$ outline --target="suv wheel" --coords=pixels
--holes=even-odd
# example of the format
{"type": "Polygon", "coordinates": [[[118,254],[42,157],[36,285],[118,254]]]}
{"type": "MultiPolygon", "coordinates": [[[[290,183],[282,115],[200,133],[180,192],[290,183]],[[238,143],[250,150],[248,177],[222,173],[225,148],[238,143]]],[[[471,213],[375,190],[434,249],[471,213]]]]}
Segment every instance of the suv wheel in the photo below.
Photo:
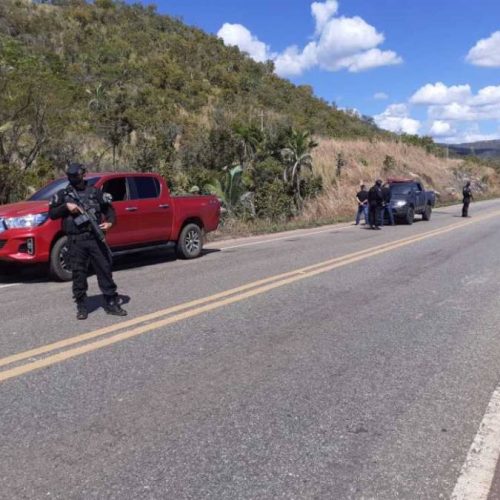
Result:
{"type": "Polygon", "coordinates": [[[59,281],[70,281],[72,278],[72,273],[69,262],[68,248],[67,241],[67,237],[65,236],[59,238],[53,246],[50,256],[50,260],[49,264],[50,274],[59,281]]]}

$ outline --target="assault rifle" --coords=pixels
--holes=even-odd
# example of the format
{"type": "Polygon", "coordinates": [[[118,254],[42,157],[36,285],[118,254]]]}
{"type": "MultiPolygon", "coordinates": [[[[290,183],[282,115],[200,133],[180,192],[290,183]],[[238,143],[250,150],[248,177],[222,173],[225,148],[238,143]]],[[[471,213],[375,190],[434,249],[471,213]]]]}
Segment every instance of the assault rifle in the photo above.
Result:
{"type": "Polygon", "coordinates": [[[71,189],[67,191],[69,195],[74,200],[76,205],[80,208],[81,214],[74,218],[74,224],[78,227],[88,223],[92,231],[97,239],[101,244],[109,261],[112,262],[112,252],[106,240],[105,234],[99,226],[99,224],[93,212],[88,210],[75,189],[71,189]]]}

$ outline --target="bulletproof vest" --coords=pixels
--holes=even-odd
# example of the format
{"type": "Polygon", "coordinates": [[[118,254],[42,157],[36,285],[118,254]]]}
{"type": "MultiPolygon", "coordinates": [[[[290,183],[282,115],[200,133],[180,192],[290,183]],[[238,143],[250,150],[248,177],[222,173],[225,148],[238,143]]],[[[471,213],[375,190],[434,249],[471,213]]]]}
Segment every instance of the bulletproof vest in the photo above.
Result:
{"type": "MultiPolygon", "coordinates": [[[[86,211],[95,217],[97,221],[101,221],[101,209],[98,197],[98,193],[97,189],[91,186],[87,186],[82,190],[75,189],[79,199],[78,203],[73,195],[73,188],[70,187],[66,188],[64,193],[65,203],[71,203],[82,204],[86,211]]],[[[77,225],[75,222],[75,218],[79,216],[71,214],[63,220],[63,229],[68,234],[79,234],[92,231],[89,224],[77,225]]]]}

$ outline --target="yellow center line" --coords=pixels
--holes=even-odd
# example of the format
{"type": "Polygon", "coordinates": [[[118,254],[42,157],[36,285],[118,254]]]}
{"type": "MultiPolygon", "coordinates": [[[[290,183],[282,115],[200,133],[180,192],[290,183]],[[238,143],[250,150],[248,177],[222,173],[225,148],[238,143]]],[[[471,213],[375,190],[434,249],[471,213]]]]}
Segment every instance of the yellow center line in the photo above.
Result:
{"type": "MultiPolygon", "coordinates": [[[[294,270],[275,275],[211,295],[174,306],[102,328],[94,331],[78,335],[15,354],[0,359],[0,367],[44,354],[102,336],[165,316],[191,308],[254,288],[262,285],[298,274],[303,274],[316,268],[329,264],[345,260],[345,259],[371,252],[375,250],[392,246],[395,242],[388,242],[377,246],[366,249],[294,270]]],[[[401,242],[406,241],[412,241],[416,236],[411,236],[397,241],[401,242]]],[[[436,229],[423,234],[433,234],[441,229],[436,229]]]]}
{"type": "Polygon", "coordinates": [[[300,269],[274,276],[207,297],[176,306],[110,327],[74,337],[15,355],[0,360],[0,366],[32,357],[33,353],[42,354],[109,333],[153,319],[180,311],[181,313],[93,342],[89,343],[51,355],[39,360],[29,362],[0,372],[0,382],[28,373],[41,368],[50,366],[69,359],[158,329],[186,319],[224,307],[290,284],[375,256],[439,235],[445,234],[460,228],[483,221],[500,214],[500,212],[495,212],[466,222],[462,222],[407,238],[388,243],[326,261],[300,269]]]}

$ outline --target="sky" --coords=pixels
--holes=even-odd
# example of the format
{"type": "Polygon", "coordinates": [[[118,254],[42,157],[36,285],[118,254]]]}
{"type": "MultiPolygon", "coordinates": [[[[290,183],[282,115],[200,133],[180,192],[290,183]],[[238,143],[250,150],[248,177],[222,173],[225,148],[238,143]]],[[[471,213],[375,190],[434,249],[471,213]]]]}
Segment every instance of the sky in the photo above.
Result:
{"type": "Polygon", "coordinates": [[[277,75],[296,83],[312,85],[315,94],[340,108],[371,116],[380,127],[399,133],[431,135],[436,142],[457,143],[500,138],[500,0],[492,0],[182,0],[155,0],[158,12],[178,17],[184,22],[222,38],[227,45],[236,45],[257,61],[274,60],[277,75]]]}

